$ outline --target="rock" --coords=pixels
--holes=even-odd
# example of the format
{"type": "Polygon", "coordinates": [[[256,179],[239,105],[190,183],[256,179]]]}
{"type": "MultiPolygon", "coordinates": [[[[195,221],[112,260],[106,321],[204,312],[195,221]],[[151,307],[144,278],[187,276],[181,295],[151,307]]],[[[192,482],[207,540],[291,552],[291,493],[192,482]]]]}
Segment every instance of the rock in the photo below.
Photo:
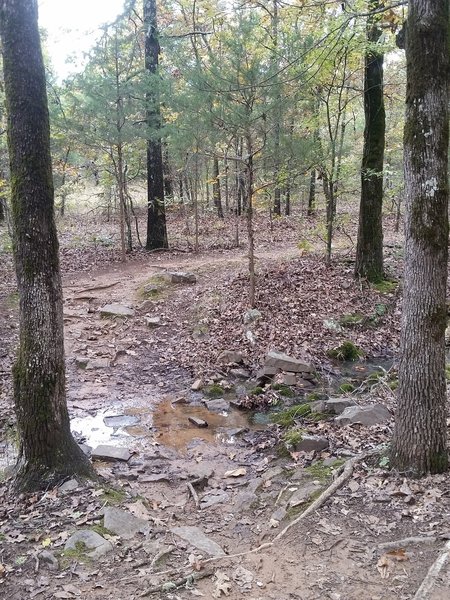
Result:
{"type": "Polygon", "coordinates": [[[260,319],[262,317],[262,313],[257,309],[250,309],[245,312],[243,316],[243,320],[244,324],[249,324],[260,319]]]}
{"type": "Polygon", "coordinates": [[[197,278],[195,274],[186,272],[168,272],[160,274],[163,278],[170,283],[177,284],[194,284],[197,282],[197,278]]]}
{"type": "Polygon", "coordinates": [[[314,369],[309,365],[304,362],[289,356],[287,354],[271,351],[266,355],[264,366],[266,367],[270,367],[292,373],[312,373],[314,369]]]}
{"type": "Polygon", "coordinates": [[[57,571],[59,568],[59,564],[58,560],[53,553],[47,550],[43,550],[37,556],[40,562],[46,566],[51,571],[57,571]]]}
{"type": "Polygon", "coordinates": [[[252,582],[254,581],[254,577],[253,573],[241,566],[238,566],[234,573],[232,578],[239,587],[244,590],[251,590],[252,586],[252,582]]]}
{"type": "Polygon", "coordinates": [[[280,522],[281,521],[286,517],[287,513],[286,509],[283,507],[279,507],[273,514],[272,512],[271,519],[272,519],[280,522]]]}
{"type": "Polygon", "coordinates": [[[334,465],[338,460],[336,457],[329,457],[323,460],[323,466],[325,467],[329,467],[334,465]]]}
{"type": "Polygon", "coordinates": [[[190,416],[189,415],[188,419],[193,425],[199,428],[204,428],[208,427],[208,423],[204,420],[196,417],[190,416]]]}
{"type": "Polygon", "coordinates": [[[218,362],[222,364],[239,364],[243,362],[243,357],[241,353],[235,351],[229,350],[225,350],[220,354],[218,358],[218,362]]]}
{"type": "Polygon", "coordinates": [[[286,386],[295,386],[297,383],[297,376],[293,373],[285,373],[281,374],[279,383],[286,386]]]}
{"type": "Polygon", "coordinates": [[[125,318],[134,316],[134,310],[126,306],[117,303],[106,304],[104,307],[97,309],[101,316],[108,317],[121,317],[125,318]]]}
{"type": "Polygon", "coordinates": [[[86,368],[89,362],[89,360],[87,357],[77,356],[79,357],[75,357],[75,363],[77,367],[84,369],[86,368]]]}
{"type": "Polygon", "coordinates": [[[67,541],[64,548],[66,551],[78,549],[80,544],[83,544],[87,550],[86,554],[92,558],[98,558],[113,550],[112,544],[97,533],[91,530],[80,530],[73,534],[67,541]]]}
{"type": "Polygon", "coordinates": [[[59,491],[63,493],[66,493],[71,492],[75,490],[79,487],[79,482],[75,479],[71,479],[61,484],[63,485],[59,486],[59,491]]]}
{"type": "Polygon", "coordinates": [[[105,358],[96,358],[98,359],[89,360],[86,366],[86,370],[90,370],[108,368],[111,366],[111,362],[109,359],[105,358]]]}
{"type": "Polygon", "coordinates": [[[202,389],[203,385],[203,380],[201,379],[196,379],[192,385],[191,386],[191,390],[194,391],[199,391],[202,389]]]}
{"type": "Polygon", "coordinates": [[[256,379],[259,381],[266,381],[272,379],[279,371],[279,369],[275,367],[265,365],[265,366],[258,370],[257,374],[256,375],[256,379]]]}
{"type": "Polygon", "coordinates": [[[139,518],[124,510],[113,507],[108,507],[104,509],[104,527],[113,533],[120,536],[123,539],[131,539],[138,533],[146,535],[150,532],[150,523],[144,519],[139,518]]]}
{"type": "Polygon", "coordinates": [[[200,500],[200,508],[205,509],[218,504],[226,502],[229,500],[229,494],[221,489],[216,489],[204,495],[200,500]]]}
{"type": "Polygon", "coordinates": [[[308,379],[300,378],[297,382],[298,387],[303,388],[309,388],[314,386],[314,383],[308,379]]]}
{"type": "Polygon", "coordinates": [[[352,406],[356,406],[356,402],[353,399],[344,397],[338,397],[336,398],[331,398],[325,401],[326,410],[333,413],[337,415],[341,414],[347,408],[352,406]]]}
{"type": "Polygon", "coordinates": [[[314,451],[319,452],[324,450],[329,447],[329,442],[326,438],[318,436],[303,435],[302,439],[299,443],[295,444],[295,450],[297,451],[310,452],[314,451]]]}
{"type": "Polygon", "coordinates": [[[279,466],[275,466],[268,469],[263,473],[262,472],[261,479],[264,481],[266,481],[279,478],[281,476],[285,475],[285,471],[283,467],[279,466]]]}
{"type": "Polygon", "coordinates": [[[170,532],[179,537],[201,551],[213,557],[225,556],[224,550],[215,542],[206,536],[198,527],[186,526],[182,526],[180,527],[175,527],[170,529],[170,532]]]}
{"type": "Polygon", "coordinates": [[[83,452],[86,456],[90,457],[92,452],[92,447],[84,443],[79,443],[78,445],[83,452]]]}
{"type": "Polygon", "coordinates": [[[107,416],[103,418],[104,424],[108,427],[115,428],[126,427],[136,425],[139,421],[139,417],[132,415],[116,415],[114,416],[107,416]]]}
{"type": "MultiPolygon", "coordinates": [[[[150,297],[157,296],[161,291],[161,287],[155,284],[147,284],[141,289],[142,296],[146,297],[150,297]]],[[[145,301],[150,303],[149,308],[153,308],[154,305],[152,300],[147,300],[145,301]]],[[[143,303],[140,308],[141,309],[142,309],[145,303],[143,303]]]]}
{"type": "Polygon", "coordinates": [[[239,493],[236,497],[233,504],[235,512],[245,512],[251,510],[258,499],[256,494],[250,490],[246,490],[239,493]]]}
{"type": "Polygon", "coordinates": [[[236,368],[237,369],[230,369],[229,374],[239,379],[247,379],[250,377],[250,373],[248,370],[244,369],[240,369],[236,368]]]}
{"type": "MultiPolygon", "coordinates": [[[[150,299],[146,299],[148,300],[144,300],[139,306],[138,309],[140,313],[146,313],[151,311],[154,309],[155,305],[154,301],[150,299]]],[[[145,294],[145,286],[143,289],[143,293],[145,294]]]]}
{"type": "Polygon", "coordinates": [[[288,504],[289,508],[293,508],[301,505],[309,501],[314,494],[319,490],[320,490],[320,486],[316,483],[311,481],[312,482],[307,482],[299,489],[293,493],[289,500],[288,504]]]}
{"type": "Polygon", "coordinates": [[[213,466],[209,463],[202,461],[198,463],[194,462],[189,465],[188,474],[190,478],[198,479],[207,481],[209,479],[214,475],[214,470],[213,466]]]}
{"type": "Polygon", "coordinates": [[[210,412],[219,413],[228,412],[230,409],[230,403],[223,399],[213,399],[209,400],[204,400],[203,402],[204,404],[210,412]]]}
{"type": "Polygon", "coordinates": [[[145,316],[145,321],[146,325],[150,328],[158,327],[161,326],[161,317],[157,316],[155,317],[145,316]]]}
{"type": "Polygon", "coordinates": [[[311,412],[314,413],[325,413],[327,412],[327,408],[326,403],[324,400],[318,400],[310,403],[311,412]]]}
{"type": "Polygon", "coordinates": [[[370,426],[388,422],[392,416],[389,410],[384,405],[376,404],[378,405],[364,406],[366,407],[355,406],[347,407],[340,416],[335,418],[335,423],[340,425],[355,424],[361,424],[366,426],[370,426]]]}
{"type": "Polygon", "coordinates": [[[147,483],[162,482],[169,483],[170,481],[170,477],[168,474],[162,473],[158,473],[160,474],[148,474],[140,476],[139,477],[139,482],[142,483],[147,483]]]}
{"type": "Polygon", "coordinates": [[[108,445],[98,445],[92,452],[92,459],[100,460],[113,461],[122,461],[126,462],[130,459],[131,455],[128,449],[124,448],[116,447],[108,445]]]}

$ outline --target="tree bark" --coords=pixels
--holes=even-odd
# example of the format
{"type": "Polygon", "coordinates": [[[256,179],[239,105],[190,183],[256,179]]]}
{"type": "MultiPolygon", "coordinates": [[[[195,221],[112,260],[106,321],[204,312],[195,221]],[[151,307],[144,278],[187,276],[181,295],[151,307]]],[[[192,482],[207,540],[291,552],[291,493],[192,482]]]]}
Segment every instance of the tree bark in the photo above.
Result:
{"type": "Polygon", "coordinates": [[[93,472],[89,462],[72,437],[66,402],[62,294],[56,229],[54,219],[54,195],[51,167],[49,121],[44,68],[38,29],[36,0],[3,0],[0,4],[0,30],[3,46],[3,62],[8,120],[8,141],[11,175],[11,199],[14,236],[14,256],[20,300],[19,312],[20,326],[18,355],[13,370],[15,404],[20,444],[19,457],[16,469],[16,487],[28,490],[47,488],[72,475],[92,477],[93,472]]]}
{"type": "MultiPolygon", "coordinates": [[[[361,193],[357,247],[356,253],[355,276],[365,278],[372,282],[379,282],[384,278],[383,255],[382,206],[383,198],[383,171],[385,140],[385,115],[383,85],[383,67],[384,57],[383,53],[375,48],[382,34],[382,30],[378,25],[379,13],[368,17],[367,28],[367,40],[368,46],[365,57],[364,94],[365,124],[363,157],[361,171],[361,193]]],[[[375,10],[381,7],[380,0],[369,0],[369,10],[375,10]]]]}
{"type": "Polygon", "coordinates": [[[217,157],[214,157],[213,162],[213,202],[217,212],[218,217],[222,219],[224,218],[221,196],[219,173],[219,162],[217,157]]]}
{"type": "MultiPolygon", "coordinates": [[[[146,250],[168,248],[164,193],[164,179],[161,136],[160,138],[161,122],[158,88],[153,84],[152,90],[147,92],[146,97],[147,106],[146,113],[147,126],[149,131],[147,143],[147,185],[148,207],[146,250]]],[[[145,37],[145,68],[150,75],[156,76],[158,69],[160,48],[158,38],[156,0],[143,0],[145,37]]]]}
{"type": "Polygon", "coordinates": [[[399,372],[398,403],[390,464],[396,469],[415,475],[444,472],[448,466],[445,364],[446,289],[448,254],[448,171],[449,113],[448,105],[449,43],[449,0],[410,0],[406,35],[407,81],[406,116],[404,135],[405,207],[405,248],[404,291],[399,372]]]}
{"type": "Polygon", "coordinates": [[[309,191],[308,200],[308,204],[307,215],[312,217],[315,213],[315,207],[316,185],[316,170],[312,168],[310,175],[309,191]]]}

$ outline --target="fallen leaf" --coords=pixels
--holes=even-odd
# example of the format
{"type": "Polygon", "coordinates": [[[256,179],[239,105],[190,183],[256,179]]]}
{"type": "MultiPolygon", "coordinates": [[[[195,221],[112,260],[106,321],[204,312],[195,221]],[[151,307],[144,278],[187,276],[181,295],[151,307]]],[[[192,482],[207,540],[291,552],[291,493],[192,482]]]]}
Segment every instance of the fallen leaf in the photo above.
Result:
{"type": "Polygon", "coordinates": [[[386,555],[382,555],[378,561],[377,565],[377,569],[383,579],[387,579],[389,576],[389,561],[387,555],[385,554],[386,555]]]}
{"type": "Polygon", "coordinates": [[[409,560],[409,558],[406,553],[406,551],[404,548],[400,548],[387,552],[386,555],[387,557],[397,561],[400,562],[409,560]]]}
{"type": "Polygon", "coordinates": [[[234,470],[227,471],[224,475],[225,478],[230,477],[240,477],[246,475],[247,471],[244,467],[239,468],[234,470]]]}

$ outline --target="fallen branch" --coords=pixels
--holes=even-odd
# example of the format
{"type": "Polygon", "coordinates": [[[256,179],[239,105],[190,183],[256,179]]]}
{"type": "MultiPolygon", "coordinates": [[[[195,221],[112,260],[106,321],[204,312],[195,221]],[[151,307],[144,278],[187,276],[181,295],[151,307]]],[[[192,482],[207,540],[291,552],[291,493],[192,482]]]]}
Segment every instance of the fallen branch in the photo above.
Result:
{"type": "Polygon", "coordinates": [[[413,598],[413,600],[427,600],[435,584],[437,579],[443,568],[449,559],[450,555],[450,541],[448,541],[441,551],[436,560],[430,568],[425,578],[413,598]]]}
{"type": "Polygon", "coordinates": [[[438,537],[434,536],[425,536],[421,537],[417,536],[418,537],[410,537],[398,540],[381,543],[377,545],[376,550],[382,551],[387,550],[395,549],[399,547],[404,547],[409,545],[430,544],[434,543],[438,541],[438,537]]]}
{"type": "Polygon", "coordinates": [[[197,509],[199,508],[200,504],[199,496],[198,495],[193,486],[189,481],[187,484],[188,490],[190,493],[193,499],[197,509]]]}
{"type": "Polygon", "coordinates": [[[108,289],[117,285],[121,282],[118,281],[113,283],[112,283],[93,287],[84,289],[79,291],[80,292],[76,292],[76,295],[78,295],[93,291],[108,289]]]}
{"type": "Polygon", "coordinates": [[[174,590],[189,583],[211,576],[215,573],[213,569],[208,569],[203,571],[193,572],[188,575],[181,578],[173,582],[167,582],[163,584],[156,586],[151,587],[146,590],[139,595],[139,597],[146,597],[150,595],[155,593],[174,590]],[[169,583],[173,583],[173,588],[172,586],[168,587],[169,583]]]}

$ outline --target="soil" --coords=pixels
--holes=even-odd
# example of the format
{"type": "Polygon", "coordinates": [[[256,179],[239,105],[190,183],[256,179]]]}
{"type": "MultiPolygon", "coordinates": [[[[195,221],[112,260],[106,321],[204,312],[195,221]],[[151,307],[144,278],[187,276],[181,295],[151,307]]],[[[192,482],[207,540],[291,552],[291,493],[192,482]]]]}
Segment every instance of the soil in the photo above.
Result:
{"type": "MultiPolygon", "coordinates": [[[[69,411],[75,438],[91,446],[105,443],[131,450],[129,462],[94,461],[101,482],[81,482],[68,493],[57,489],[31,495],[15,497],[7,479],[0,489],[0,596],[12,600],[32,598],[135,599],[147,593],[152,598],[185,599],[194,597],[239,599],[364,600],[412,599],[450,534],[448,477],[442,475],[411,482],[386,470],[382,452],[359,461],[350,477],[323,505],[272,543],[266,546],[339,476],[345,460],[389,441],[393,422],[368,428],[356,425],[338,428],[332,418],[297,420],[301,431],[326,437],[331,445],[324,452],[300,452],[283,442],[284,430],[260,417],[313,393],[320,398],[349,380],[356,389],[352,395],[360,405],[381,402],[394,412],[396,399],[389,384],[395,377],[395,356],[398,341],[400,288],[381,292],[354,282],[346,248],[338,249],[332,267],[326,270],[320,256],[297,248],[298,222],[281,219],[272,235],[258,237],[258,307],[262,317],[246,326],[242,323],[246,309],[246,258],[243,249],[205,249],[197,255],[180,251],[146,255],[138,251],[125,265],[115,262],[117,250],[74,250],[68,242],[62,250],[69,411]],[[314,382],[305,381],[295,388],[296,400],[284,397],[269,385],[255,396],[255,375],[269,349],[284,351],[313,363],[317,373],[314,382]],[[103,508],[116,505],[146,520],[151,532],[125,539],[103,528],[103,508]],[[84,551],[65,555],[63,546],[73,531],[93,528],[113,543],[114,551],[92,561],[84,551]],[[225,556],[214,559],[175,534],[174,527],[195,526],[223,549],[225,556]],[[327,358],[327,351],[350,338],[365,354],[357,363],[342,365],[327,358]],[[211,385],[221,385],[225,400],[240,400],[241,407],[214,414],[205,405],[211,385]],[[220,365],[219,356],[223,350],[241,351],[249,376],[242,380],[231,370],[238,365],[220,365]],[[317,491],[307,502],[284,512],[280,509],[290,494],[313,482],[317,491]],[[113,301],[134,308],[131,318],[103,318],[97,309],[113,301]],[[194,272],[197,284],[161,284],[161,272],[194,272]],[[361,313],[361,321],[342,327],[341,316],[361,313]],[[148,327],[145,316],[160,317],[160,326],[148,327]],[[54,571],[44,552],[49,551],[60,562],[54,571]],[[209,427],[197,428],[188,417],[204,419],[209,427]],[[104,425],[107,416],[118,416],[114,426],[104,425]],[[191,389],[196,379],[202,379],[201,390],[191,389]],[[145,288],[159,285],[146,299],[145,288]],[[193,581],[179,581],[193,573],[193,581]]],[[[17,305],[10,260],[6,255],[0,276],[0,386],[2,467],[14,461],[14,419],[12,411],[10,371],[17,331],[17,305]]],[[[449,598],[450,570],[447,565],[428,598],[442,600],[449,598]]],[[[387,261],[394,275],[399,273],[398,240],[392,233],[387,261]]]]}

